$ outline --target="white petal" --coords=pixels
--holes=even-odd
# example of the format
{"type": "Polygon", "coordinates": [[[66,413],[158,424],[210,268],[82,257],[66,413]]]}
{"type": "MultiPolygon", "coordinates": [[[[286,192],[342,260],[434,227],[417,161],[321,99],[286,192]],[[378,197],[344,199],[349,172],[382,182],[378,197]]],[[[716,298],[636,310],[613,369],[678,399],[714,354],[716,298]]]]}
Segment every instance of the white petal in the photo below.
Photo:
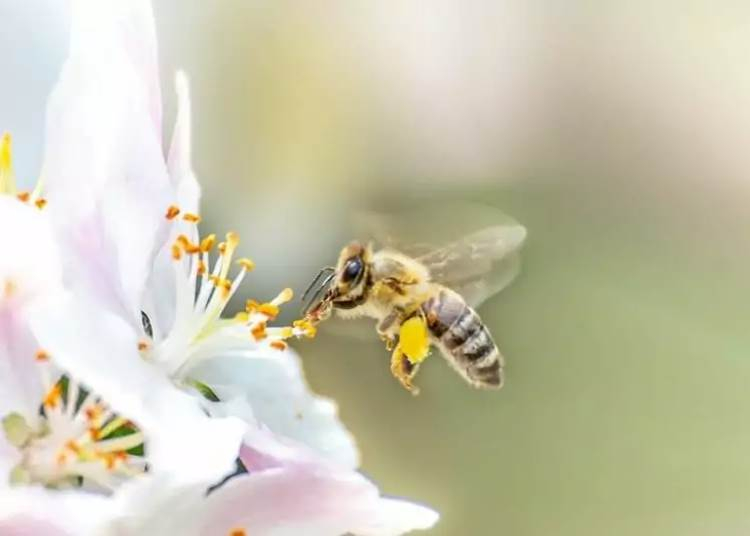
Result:
{"type": "Polygon", "coordinates": [[[122,319],[110,313],[89,307],[78,298],[68,297],[34,312],[32,326],[40,343],[50,354],[55,362],[96,393],[119,414],[134,421],[145,434],[150,471],[156,474],[167,474],[176,482],[214,482],[233,469],[245,425],[237,418],[215,419],[208,417],[193,397],[179,390],[161,374],[157,368],[143,361],[137,350],[137,336],[122,319]]]}
{"type": "Polygon", "coordinates": [[[198,213],[201,190],[192,168],[191,149],[192,139],[192,125],[190,97],[188,80],[184,72],[180,71],[176,75],[175,84],[177,95],[177,116],[168,158],[168,168],[171,181],[176,192],[177,205],[183,210],[198,213]]]}
{"type": "MultiPolygon", "coordinates": [[[[188,81],[184,73],[178,72],[176,79],[176,89],[178,101],[177,115],[167,163],[169,175],[175,194],[175,204],[184,212],[198,213],[201,190],[192,168],[191,153],[191,113],[188,81]]],[[[174,324],[176,297],[175,268],[171,250],[172,242],[167,240],[161,247],[154,259],[151,273],[147,283],[146,300],[144,307],[151,319],[152,323],[159,333],[167,333],[174,324]]],[[[179,231],[194,240],[198,240],[194,225],[174,221],[173,237],[179,231]]]]}
{"type": "Polygon", "coordinates": [[[0,241],[3,247],[3,253],[0,257],[0,309],[21,307],[28,302],[59,290],[62,282],[62,274],[58,249],[50,223],[45,213],[31,206],[22,203],[12,196],[0,195],[0,241]]]}
{"type": "Polygon", "coordinates": [[[10,412],[19,412],[28,419],[36,417],[43,390],[35,358],[37,347],[26,323],[26,310],[34,303],[45,300],[62,290],[61,269],[57,248],[48,220],[41,211],[20,202],[13,197],[0,195],[0,241],[5,251],[0,257],[0,394],[0,417],[10,412]]]}
{"type": "Polygon", "coordinates": [[[130,2],[79,0],[74,3],[70,54],[48,103],[45,158],[42,174],[50,211],[61,230],[61,236],[73,239],[66,246],[69,273],[78,274],[81,279],[106,280],[103,286],[93,286],[93,290],[109,289],[101,297],[131,313],[136,312],[158,230],[163,223],[163,214],[172,197],[161,145],[158,80],[156,72],[152,14],[148,3],[141,0],[130,2]]]}
{"type": "Polygon", "coordinates": [[[377,536],[397,535],[416,529],[427,529],[439,519],[436,513],[424,507],[390,499],[380,499],[377,489],[366,479],[354,472],[343,471],[336,473],[320,471],[310,467],[286,467],[242,475],[233,479],[207,497],[200,535],[226,534],[233,529],[242,528],[251,535],[278,536],[335,536],[347,533],[377,536]]]}
{"type": "Polygon", "coordinates": [[[103,525],[116,516],[115,503],[108,498],[78,491],[49,490],[38,487],[19,487],[4,490],[0,504],[0,534],[11,536],[47,535],[54,536],[84,536],[96,534],[103,525]]]}
{"type": "Polygon", "coordinates": [[[283,352],[260,348],[239,354],[206,360],[189,371],[188,375],[209,385],[223,401],[239,396],[245,397],[257,419],[277,434],[296,440],[315,450],[327,459],[335,462],[346,468],[356,468],[359,464],[359,455],[353,437],[339,420],[336,406],[333,401],[313,394],[305,382],[299,357],[291,350],[283,352]]]}

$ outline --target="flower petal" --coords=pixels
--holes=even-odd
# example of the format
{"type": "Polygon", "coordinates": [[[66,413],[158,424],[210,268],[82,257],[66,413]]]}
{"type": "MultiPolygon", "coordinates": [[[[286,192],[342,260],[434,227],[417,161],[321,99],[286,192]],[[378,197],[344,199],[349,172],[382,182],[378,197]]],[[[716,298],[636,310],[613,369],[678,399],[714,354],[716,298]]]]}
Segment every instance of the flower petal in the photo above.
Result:
{"type": "Polygon", "coordinates": [[[102,310],[97,310],[78,298],[68,296],[33,312],[32,327],[39,341],[55,362],[96,393],[119,414],[134,421],[145,435],[150,471],[154,474],[167,474],[176,482],[215,482],[234,468],[234,463],[245,426],[240,420],[231,418],[219,419],[208,417],[194,398],[178,389],[154,367],[143,360],[137,350],[138,338],[122,318],[102,310]]]}
{"type": "Polygon", "coordinates": [[[231,530],[244,529],[247,534],[281,535],[331,536],[349,533],[372,536],[383,536],[401,534],[412,530],[429,528],[437,522],[438,515],[428,508],[397,500],[380,498],[377,488],[358,473],[347,471],[333,473],[309,467],[298,466],[273,469],[242,475],[232,479],[207,497],[203,512],[202,535],[229,534],[231,530]]]}
{"type": "Polygon", "coordinates": [[[61,231],[61,236],[73,238],[66,246],[69,273],[81,275],[79,280],[107,278],[107,285],[93,286],[92,290],[111,289],[103,297],[114,306],[135,314],[164,210],[170,204],[171,194],[161,143],[158,79],[156,71],[152,13],[148,1],[127,2],[78,0],[73,5],[70,54],[48,103],[45,160],[42,175],[50,210],[61,231]],[[91,243],[109,246],[100,250],[91,247],[91,243]]]}
{"type": "Polygon", "coordinates": [[[327,459],[349,469],[359,466],[359,455],[353,437],[339,420],[335,403],[331,400],[313,394],[305,382],[299,357],[292,350],[282,351],[265,348],[258,348],[233,355],[206,360],[191,370],[189,376],[209,385],[222,400],[228,400],[237,396],[244,397],[252,408],[255,418],[267,426],[276,434],[296,440],[313,449],[327,459]]]}
{"type": "Polygon", "coordinates": [[[47,535],[52,536],[79,536],[93,534],[108,521],[116,516],[115,503],[105,497],[83,492],[73,491],[50,490],[39,487],[22,487],[4,490],[0,504],[0,534],[11,536],[47,535]]]}
{"type": "Polygon", "coordinates": [[[62,277],[58,251],[48,220],[42,212],[35,208],[24,204],[13,197],[0,195],[0,239],[4,252],[0,257],[0,394],[0,417],[12,412],[21,412],[28,420],[36,417],[43,390],[34,358],[37,347],[24,318],[28,307],[62,291],[62,277]]]}

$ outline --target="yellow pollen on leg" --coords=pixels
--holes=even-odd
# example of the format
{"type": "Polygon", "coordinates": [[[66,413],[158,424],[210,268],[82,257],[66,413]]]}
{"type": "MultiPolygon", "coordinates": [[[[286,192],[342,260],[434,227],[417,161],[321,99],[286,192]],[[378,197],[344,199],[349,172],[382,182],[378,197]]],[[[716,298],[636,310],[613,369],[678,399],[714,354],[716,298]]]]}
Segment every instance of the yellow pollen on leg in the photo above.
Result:
{"type": "Polygon", "coordinates": [[[6,133],[0,137],[0,194],[16,194],[16,187],[12,164],[12,151],[11,138],[10,134],[6,133]]]}

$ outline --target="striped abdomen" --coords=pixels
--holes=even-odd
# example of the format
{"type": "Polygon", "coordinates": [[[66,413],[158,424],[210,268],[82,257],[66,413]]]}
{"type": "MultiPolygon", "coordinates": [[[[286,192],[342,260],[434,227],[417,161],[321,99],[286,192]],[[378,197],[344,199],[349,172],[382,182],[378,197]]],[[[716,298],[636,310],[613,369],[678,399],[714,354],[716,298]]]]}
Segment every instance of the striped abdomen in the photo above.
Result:
{"type": "Polygon", "coordinates": [[[432,298],[423,303],[422,308],[435,343],[455,369],[475,387],[500,388],[503,382],[503,359],[487,328],[477,313],[467,305],[460,295],[444,287],[432,298]]]}

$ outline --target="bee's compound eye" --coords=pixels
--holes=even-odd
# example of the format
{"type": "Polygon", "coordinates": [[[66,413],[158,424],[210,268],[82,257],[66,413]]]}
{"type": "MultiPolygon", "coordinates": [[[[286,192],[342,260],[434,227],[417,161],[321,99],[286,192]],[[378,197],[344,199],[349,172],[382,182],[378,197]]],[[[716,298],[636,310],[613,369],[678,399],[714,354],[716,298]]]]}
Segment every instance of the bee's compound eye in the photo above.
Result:
{"type": "Polygon", "coordinates": [[[346,282],[350,282],[356,279],[359,275],[363,267],[361,258],[356,257],[347,261],[344,269],[342,279],[346,282]]]}

